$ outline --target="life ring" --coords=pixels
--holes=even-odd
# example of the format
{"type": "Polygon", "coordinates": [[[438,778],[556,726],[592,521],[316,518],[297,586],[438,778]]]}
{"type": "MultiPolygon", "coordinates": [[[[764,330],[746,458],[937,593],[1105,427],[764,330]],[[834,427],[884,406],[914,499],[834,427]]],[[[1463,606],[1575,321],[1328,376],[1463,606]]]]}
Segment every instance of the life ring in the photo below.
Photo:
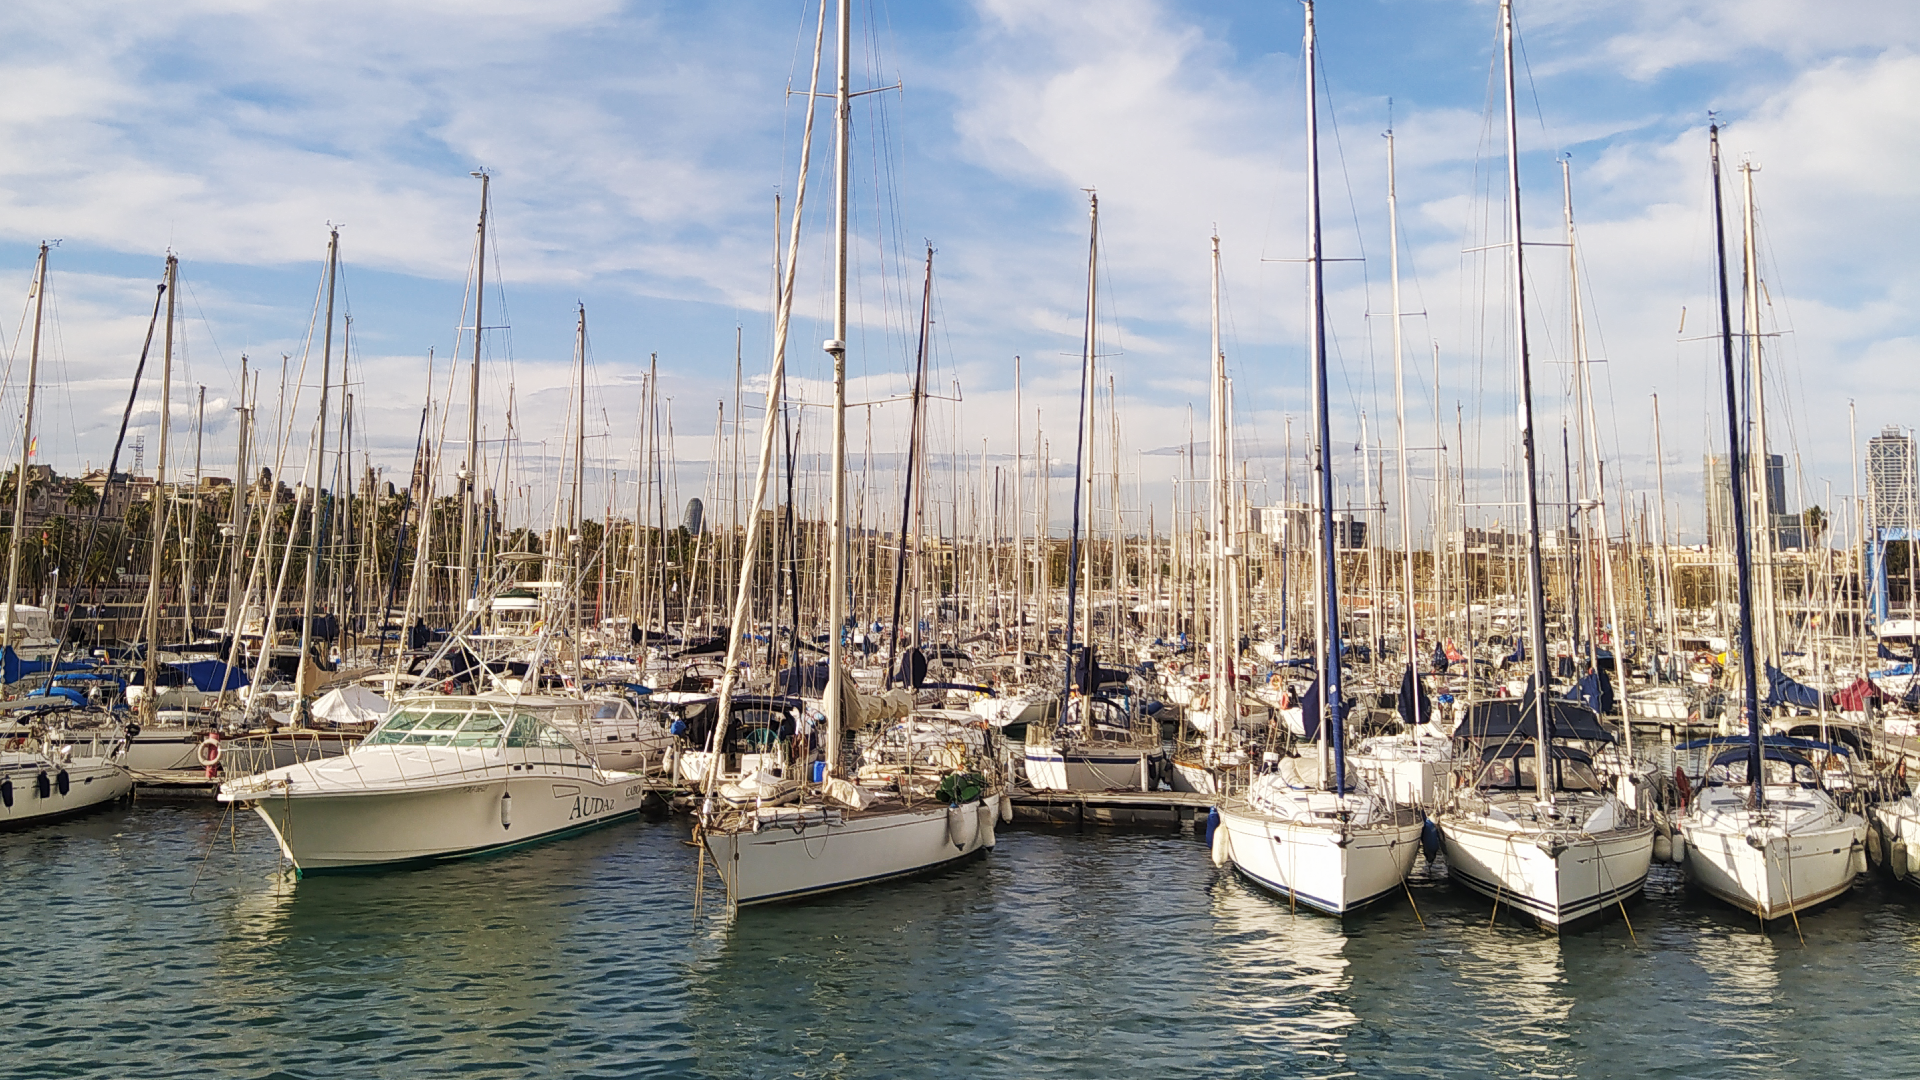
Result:
{"type": "Polygon", "coordinates": [[[200,764],[207,767],[212,767],[219,762],[221,755],[221,748],[216,735],[210,734],[198,745],[196,753],[197,758],[200,764]]]}

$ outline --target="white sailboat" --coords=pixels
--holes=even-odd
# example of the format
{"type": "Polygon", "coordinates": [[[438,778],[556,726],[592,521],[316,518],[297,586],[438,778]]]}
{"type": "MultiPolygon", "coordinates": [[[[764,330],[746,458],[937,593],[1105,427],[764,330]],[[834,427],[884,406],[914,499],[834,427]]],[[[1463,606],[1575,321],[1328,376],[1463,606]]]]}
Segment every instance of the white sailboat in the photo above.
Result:
{"type": "Polygon", "coordinates": [[[1347,763],[1343,711],[1338,565],[1335,543],[1318,183],[1315,35],[1312,3],[1306,2],[1304,46],[1307,100],[1310,345],[1318,442],[1316,460],[1319,538],[1319,701],[1323,703],[1319,762],[1311,766],[1290,758],[1280,768],[1255,777],[1245,794],[1223,802],[1213,840],[1215,865],[1229,865],[1257,885],[1327,914],[1344,915],[1400,890],[1419,850],[1424,820],[1415,810],[1399,808],[1383,795],[1367,789],[1347,763]]]}
{"type": "MultiPolygon", "coordinates": [[[[1766,735],[1758,688],[1747,484],[1761,481],[1747,475],[1742,446],[1743,425],[1735,381],[1734,352],[1726,274],[1717,123],[1710,126],[1723,381],[1730,440],[1728,456],[1738,612],[1738,650],[1746,737],[1714,745],[1701,789],[1673,824],[1684,846],[1679,858],[1692,885],[1765,920],[1787,916],[1844,894],[1865,867],[1866,820],[1840,807],[1823,787],[1815,761],[1841,748],[1808,740],[1766,735]]],[[[1902,836],[1899,804],[1883,818],[1883,831],[1902,836]]],[[[1756,289],[1750,228],[1748,289],[1756,289]]],[[[1756,349],[1757,326],[1749,325],[1749,349],[1756,349]]],[[[1746,201],[1751,221],[1751,174],[1746,201]]],[[[1770,526],[1763,520],[1757,530],[1763,534],[1770,526]]],[[[1760,602],[1773,603],[1768,589],[1760,602]]]]}
{"type": "Polygon", "coordinates": [[[1527,515],[1527,579],[1532,677],[1521,701],[1482,702],[1471,711],[1459,733],[1462,745],[1476,751],[1469,784],[1437,818],[1451,878],[1554,931],[1599,915],[1642,891],[1652,857],[1653,827],[1607,789],[1606,781],[1593,771],[1591,752],[1578,745],[1612,741],[1588,709],[1550,696],[1530,359],[1526,321],[1513,63],[1513,26],[1510,0],[1502,0],[1500,11],[1504,60],[1508,178],[1508,239],[1520,381],[1522,481],[1527,515]]]}
{"type": "MultiPolygon", "coordinates": [[[[733,907],[799,898],[929,871],[977,854],[994,845],[994,822],[1009,809],[998,789],[975,774],[966,759],[925,764],[942,775],[930,796],[907,778],[876,773],[845,779],[839,751],[849,704],[858,700],[849,679],[839,635],[846,622],[847,580],[846,384],[850,23],[849,0],[839,0],[836,19],[834,337],[824,343],[834,367],[832,502],[829,529],[829,646],[824,760],[821,779],[800,791],[787,776],[767,785],[773,798],[729,799],[719,783],[708,783],[697,830],[706,853],[712,857],[733,907]]],[[[801,152],[802,170],[795,205],[776,329],[775,355],[752,507],[764,501],[779,410],[777,394],[783,378],[785,340],[793,293],[794,271],[814,113],[810,103],[801,152]]],[[[743,559],[733,610],[728,661],[721,685],[717,724],[709,748],[716,763],[726,739],[755,560],[743,559]]],[[[823,0],[810,87],[817,86],[827,7],[823,0]]],[[[759,513],[751,513],[744,551],[756,551],[759,513]]]]}

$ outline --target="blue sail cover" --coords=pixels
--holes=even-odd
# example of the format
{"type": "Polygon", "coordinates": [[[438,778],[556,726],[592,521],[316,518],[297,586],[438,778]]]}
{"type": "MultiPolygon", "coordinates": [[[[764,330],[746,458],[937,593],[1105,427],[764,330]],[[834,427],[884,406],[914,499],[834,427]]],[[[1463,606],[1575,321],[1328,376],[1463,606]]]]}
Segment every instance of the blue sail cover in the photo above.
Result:
{"type": "Polygon", "coordinates": [[[1443,673],[1448,671],[1450,663],[1444,648],[1436,642],[1430,660],[1432,668],[1436,673],[1443,673]]]}
{"type": "Polygon", "coordinates": [[[1573,696],[1600,714],[1605,715],[1615,711],[1616,698],[1609,672],[1604,668],[1598,671],[1589,671],[1577,684],[1573,696]]]}
{"type": "MultiPolygon", "coordinates": [[[[1510,698],[1479,701],[1471,706],[1466,718],[1455,732],[1456,736],[1487,739],[1530,737],[1536,733],[1533,712],[1533,696],[1529,694],[1523,699],[1510,698]]],[[[1579,702],[1549,698],[1549,739],[1565,739],[1611,743],[1616,738],[1600,724],[1598,717],[1592,709],[1579,702]]]]}
{"type": "MultiPolygon", "coordinates": [[[[53,666],[48,660],[24,660],[9,646],[0,646],[0,679],[7,683],[13,683],[28,675],[45,673],[53,666]]],[[[90,661],[60,663],[59,670],[64,671],[89,670],[95,665],[90,661]]]]}
{"type": "Polygon", "coordinates": [[[1402,722],[1409,725],[1430,722],[1433,715],[1432,702],[1425,688],[1417,677],[1414,668],[1410,665],[1404,669],[1396,705],[1402,722]],[[1417,714],[1413,705],[1418,701],[1417,714]]]}
{"type": "Polygon", "coordinates": [[[185,674],[196,690],[203,692],[220,692],[249,686],[250,680],[246,673],[239,669],[229,667],[223,660],[208,659],[174,664],[169,665],[185,674]]]}
{"type": "Polygon", "coordinates": [[[1793,680],[1772,664],[1767,662],[1765,669],[1768,685],[1766,704],[1770,706],[1788,705],[1809,708],[1818,708],[1821,704],[1822,696],[1819,690],[1793,680]]]}
{"type": "MultiPolygon", "coordinates": [[[[1327,711],[1321,700],[1321,682],[1315,678],[1301,699],[1302,719],[1304,737],[1310,740],[1317,739],[1327,711]]],[[[1350,716],[1356,701],[1350,696],[1343,695],[1341,717],[1343,721],[1350,716]]]]}

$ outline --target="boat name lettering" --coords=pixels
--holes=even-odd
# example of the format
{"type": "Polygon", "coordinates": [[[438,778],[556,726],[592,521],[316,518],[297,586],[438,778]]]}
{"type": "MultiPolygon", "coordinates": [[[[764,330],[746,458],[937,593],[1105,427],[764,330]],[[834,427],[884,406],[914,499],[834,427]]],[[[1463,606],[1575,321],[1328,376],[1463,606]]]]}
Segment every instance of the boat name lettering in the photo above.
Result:
{"type": "Polygon", "coordinates": [[[612,809],[614,805],[613,800],[595,796],[577,796],[568,820],[577,820],[594,816],[612,809]]]}

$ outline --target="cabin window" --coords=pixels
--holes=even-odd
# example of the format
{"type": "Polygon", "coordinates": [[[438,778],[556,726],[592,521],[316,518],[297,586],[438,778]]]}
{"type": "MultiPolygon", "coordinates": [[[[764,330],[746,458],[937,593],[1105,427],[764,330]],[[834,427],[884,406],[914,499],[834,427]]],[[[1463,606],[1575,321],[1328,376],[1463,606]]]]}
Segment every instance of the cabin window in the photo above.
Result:
{"type": "Polygon", "coordinates": [[[537,745],[537,723],[530,715],[519,714],[514,717],[506,742],[508,748],[530,748],[537,745]]]}
{"type": "Polygon", "coordinates": [[[431,711],[403,710],[390,715],[367,741],[368,745],[453,745],[455,734],[470,714],[459,711],[431,711]]]}

